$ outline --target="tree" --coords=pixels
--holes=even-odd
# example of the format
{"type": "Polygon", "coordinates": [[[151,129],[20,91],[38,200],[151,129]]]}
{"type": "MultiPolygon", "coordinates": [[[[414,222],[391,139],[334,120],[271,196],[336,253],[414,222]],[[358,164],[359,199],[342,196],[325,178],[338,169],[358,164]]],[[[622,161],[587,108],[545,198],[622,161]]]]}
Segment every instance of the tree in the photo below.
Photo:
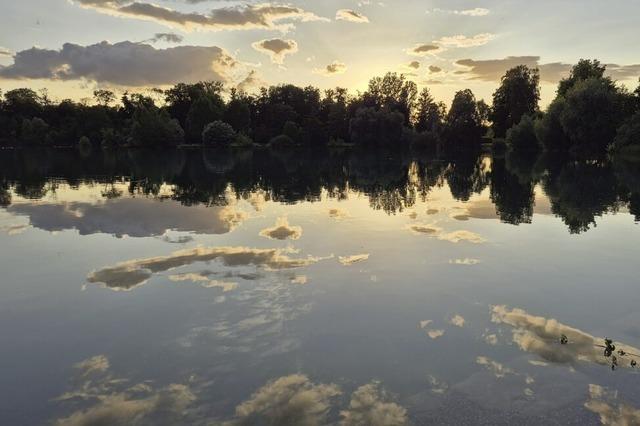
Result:
{"type": "Polygon", "coordinates": [[[202,140],[206,146],[221,147],[226,147],[232,144],[236,138],[236,133],[231,125],[222,121],[215,121],[206,125],[202,133],[202,140]]]}
{"type": "Polygon", "coordinates": [[[396,111],[376,110],[373,108],[361,108],[357,110],[355,117],[350,120],[350,137],[352,142],[359,144],[371,146],[387,146],[398,145],[402,138],[404,117],[401,113],[396,111]]]}
{"type": "Polygon", "coordinates": [[[538,112],[538,103],[540,98],[539,77],[539,73],[538,69],[531,69],[524,65],[519,65],[507,71],[505,75],[502,77],[500,87],[493,93],[493,103],[491,111],[488,118],[492,123],[492,127],[495,137],[505,137],[507,130],[520,122],[521,118],[525,115],[533,115],[538,112]]]}
{"type": "Polygon", "coordinates": [[[465,89],[456,93],[449,111],[446,118],[445,135],[446,142],[445,147],[446,151],[451,152],[473,152],[479,148],[481,139],[483,132],[483,128],[477,108],[477,103],[474,95],[471,90],[465,89]]]}
{"type": "Polygon", "coordinates": [[[93,95],[97,103],[102,106],[106,107],[110,105],[115,99],[115,93],[109,90],[99,89],[93,91],[93,95]]]}
{"type": "Polygon", "coordinates": [[[634,148],[640,152],[640,111],[638,111],[617,130],[617,134],[614,142],[613,149],[616,151],[632,148],[634,148]]]}
{"type": "Polygon", "coordinates": [[[384,109],[401,113],[404,118],[404,124],[408,126],[410,124],[418,92],[417,87],[415,83],[406,79],[405,75],[394,73],[388,73],[383,77],[377,77],[370,80],[367,92],[363,96],[365,106],[377,109],[384,109]]]}
{"type": "Polygon", "coordinates": [[[446,110],[444,103],[436,103],[428,88],[424,88],[421,93],[416,103],[416,111],[414,117],[414,126],[417,132],[423,132],[428,131],[437,134],[441,132],[443,126],[446,110]]]}
{"type": "Polygon", "coordinates": [[[178,83],[172,88],[165,91],[165,100],[167,109],[172,117],[178,119],[182,127],[187,128],[187,117],[194,102],[203,97],[208,98],[212,103],[221,113],[224,108],[224,102],[221,96],[223,86],[221,82],[200,82],[193,84],[178,83]]]}
{"type": "Polygon", "coordinates": [[[239,132],[248,134],[251,126],[251,119],[250,98],[240,95],[234,90],[231,91],[231,99],[227,105],[224,114],[224,121],[230,125],[239,132]]]}
{"type": "Polygon", "coordinates": [[[172,119],[166,111],[144,103],[137,107],[132,117],[131,136],[133,145],[138,146],[174,146],[184,142],[184,132],[176,119],[172,119]]]}
{"type": "Polygon", "coordinates": [[[536,135],[533,119],[529,115],[525,115],[518,124],[512,127],[507,131],[506,140],[507,143],[514,152],[521,154],[527,153],[528,154],[537,154],[540,150],[540,144],[536,135]]]}
{"type": "Polygon", "coordinates": [[[192,143],[202,143],[202,132],[207,124],[222,119],[222,110],[210,96],[204,95],[195,100],[195,101],[190,108],[186,120],[186,135],[188,140],[192,143]]]}
{"type": "Polygon", "coordinates": [[[578,82],[590,79],[604,80],[611,86],[613,86],[613,81],[609,78],[603,76],[606,70],[606,66],[601,64],[598,60],[592,60],[580,59],[579,61],[572,69],[569,77],[561,80],[558,87],[557,94],[559,96],[566,96],[569,90],[575,86],[578,82]]]}

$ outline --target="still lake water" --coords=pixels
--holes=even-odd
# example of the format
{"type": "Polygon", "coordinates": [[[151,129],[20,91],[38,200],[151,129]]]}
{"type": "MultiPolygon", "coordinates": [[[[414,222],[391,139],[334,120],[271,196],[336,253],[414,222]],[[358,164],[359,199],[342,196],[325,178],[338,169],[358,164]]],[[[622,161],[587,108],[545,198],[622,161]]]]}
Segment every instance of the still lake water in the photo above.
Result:
{"type": "Polygon", "coordinates": [[[532,164],[486,157],[456,161],[438,161],[406,155],[270,153],[219,153],[206,151],[78,153],[74,151],[24,151],[0,151],[0,423],[8,425],[243,424],[577,424],[640,424],[640,384],[633,354],[640,354],[640,264],[640,166],[561,163],[550,161],[532,164]],[[613,358],[603,356],[604,336],[615,340],[617,368],[612,372],[613,358]]]}

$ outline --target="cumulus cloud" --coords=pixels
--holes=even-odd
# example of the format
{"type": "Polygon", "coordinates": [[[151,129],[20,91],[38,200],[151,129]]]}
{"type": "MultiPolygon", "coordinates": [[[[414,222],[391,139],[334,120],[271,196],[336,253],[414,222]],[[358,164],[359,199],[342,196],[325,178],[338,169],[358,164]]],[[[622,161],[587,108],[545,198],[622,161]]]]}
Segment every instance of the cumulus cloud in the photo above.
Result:
{"type": "Polygon", "coordinates": [[[442,229],[432,224],[413,224],[408,226],[408,229],[412,231],[413,233],[420,234],[435,235],[439,233],[442,229]]]}
{"type": "Polygon", "coordinates": [[[418,44],[406,50],[406,53],[413,56],[419,56],[421,57],[429,55],[433,55],[439,53],[443,51],[442,47],[434,44],[418,44]]]}
{"type": "Polygon", "coordinates": [[[436,339],[444,335],[445,331],[442,329],[437,329],[429,328],[429,325],[433,323],[433,321],[431,320],[422,320],[424,321],[420,321],[419,325],[421,329],[426,330],[427,335],[432,339],[436,339]]]}
{"type": "Polygon", "coordinates": [[[331,399],[341,394],[339,387],[333,384],[314,384],[306,375],[295,374],[276,379],[268,383],[257,391],[246,401],[236,407],[236,424],[286,424],[315,425],[324,424],[331,405],[331,399]]]}
{"type": "Polygon", "coordinates": [[[13,54],[10,50],[5,48],[1,46],[0,47],[0,57],[5,56],[12,56],[13,54]]]}
{"type": "Polygon", "coordinates": [[[369,19],[365,16],[353,10],[349,9],[341,9],[336,12],[336,20],[342,20],[357,23],[369,23],[369,19]]]}
{"type": "Polygon", "coordinates": [[[464,328],[465,320],[461,315],[457,314],[450,318],[449,323],[453,325],[462,328],[463,326],[464,328]]]}
{"type": "Polygon", "coordinates": [[[299,226],[290,226],[286,217],[282,217],[277,219],[276,225],[273,227],[267,228],[261,231],[259,235],[265,237],[272,239],[283,240],[291,239],[292,240],[297,240],[301,237],[302,233],[302,228],[299,226]]]}
{"type": "Polygon", "coordinates": [[[496,378],[504,378],[508,374],[514,374],[513,370],[496,361],[484,356],[478,356],[476,359],[476,363],[483,366],[488,370],[494,374],[496,378]]]}
{"type": "Polygon", "coordinates": [[[355,255],[345,256],[340,256],[338,259],[341,264],[347,266],[348,266],[368,260],[370,256],[369,254],[359,254],[355,255]]]}
{"type": "Polygon", "coordinates": [[[84,79],[97,82],[126,86],[164,85],[180,82],[193,82],[209,80],[228,82],[239,63],[223,49],[213,46],[178,46],[159,50],[150,45],[126,41],[113,44],[104,41],[97,44],[84,46],[66,42],[60,50],[41,49],[36,47],[17,52],[14,57],[14,64],[0,67],[0,79],[34,79],[73,80],[84,79]]]}
{"type": "Polygon", "coordinates": [[[313,73],[323,75],[329,77],[334,75],[343,74],[347,71],[347,65],[339,61],[333,61],[332,63],[323,68],[319,69],[313,69],[313,73]]]}
{"type": "MultiPolygon", "coordinates": [[[[167,200],[160,202],[145,198],[119,198],[106,200],[96,203],[80,202],[34,203],[15,204],[7,208],[10,213],[28,217],[31,225],[37,228],[51,232],[75,229],[82,235],[101,233],[111,234],[119,238],[124,236],[137,237],[147,237],[164,235],[167,231],[188,232],[199,234],[224,234],[232,231],[248,218],[246,213],[236,209],[234,205],[209,207],[201,206],[186,207],[175,201],[167,200]]],[[[179,243],[189,242],[180,239],[179,243]]]]}
{"type": "Polygon", "coordinates": [[[438,235],[438,240],[448,241],[454,243],[463,242],[468,242],[476,244],[480,244],[486,242],[484,238],[477,234],[473,232],[464,230],[458,230],[449,233],[445,233],[438,235]]]}
{"type": "MultiPolygon", "coordinates": [[[[609,364],[610,360],[604,356],[604,350],[601,346],[605,339],[598,339],[587,333],[561,323],[556,320],[532,315],[521,309],[510,309],[503,305],[492,306],[492,321],[499,324],[506,324],[512,327],[512,340],[524,351],[533,353],[546,361],[557,363],[574,363],[580,361],[590,362],[605,365],[609,364]],[[559,340],[563,334],[568,338],[568,344],[560,344],[559,340]]],[[[615,342],[616,349],[629,353],[640,354],[640,349],[635,348],[619,342],[615,342]]],[[[629,367],[629,363],[618,359],[619,367],[629,367]]]]}
{"type": "Polygon", "coordinates": [[[101,13],[123,17],[154,21],[172,27],[180,27],[186,29],[196,29],[212,31],[260,29],[284,31],[290,30],[295,26],[289,21],[299,21],[303,22],[316,21],[328,21],[328,19],[320,17],[313,13],[294,6],[266,3],[235,6],[214,9],[207,14],[192,12],[187,13],[150,3],[122,0],[74,0],[80,6],[93,9],[101,13]]]}
{"type": "Polygon", "coordinates": [[[282,65],[286,56],[298,52],[298,46],[296,41],[292,40],[286,40],[278,38],[267,39],[256,42],[251,45],[256,50],[269,56],[270,56],[272,63],[282,65]]]}
{"type": "Polygon", "coordinates": [[[419,61],[413,61],[408,64],[407,63],[407,67],[415,70],[419,69],[421,65],[419,61]]]}
{"type": "Polygon", "coordinates": [[[373,426],[398,426],[408,424],[407,410],[403,407],[394,402],[390,401],[385,391],[381,389],[379,383],[374,381],[374,382],[361,386],[352,394],[349,406],[346,410],[341,411],[342,421],[342,426],[368,425],[373,426]]]}
{"type": "Polygon", "coordinates": [[[260,88],[268,86],[268,83],[261,78],[257,70],[251,70],[248,75],[237,84],[237,89],[240,91],[249,93],[260,88]]]}
{"type": "Polygon", "coordinates": [[[442,72],[442,68],[434,65],[430,65],[429,68],[430,73],[438,73],[442,72]]]}
{"type": "Polygon", "coordinates": [[[271,270],[293,269],[307,266],[316,263],[323,259],[318,257],[294,258],[289,257],[291,250],[281,249],[258,249],[242,247],[198,247],[174,252],[167,256],[161,256],[127,261],[91,272],[86,279],[91,283],[100,283],[113,290],[130,290],[146,283],[154,274],[199,262],[209,262],[217,260],[221,261],[223,265],[233,267],[254,265],[271,270]]]}
{"type": "Polygon", "coordinates": [[[81,371],[81,375],[84,376],[90,375],[96,373],[100,373],[104,372],[109,369],[110,365],[109,361],[107,357],[103,355],[99,355],[89,358],[75,364],[73,367],[81,371]]]}
{"type": "Polygon", "coordinates": [[[609,390],[599,385],[593,384],[589,384],[589,399],[584,405],[588,410],[598,415],[603,425],[622,426],[635,425],[640,424],[640,410],[626,403],[619,401],[618,392],[609,390]]]}
{"type": "Polygon", "coordinates": [[[442,37],[434,41],[435,44],[440,46],[458,48],[464,48],[480,46],[484,45],[488,43],[495,38],[495,35],[488,33],[482,33],[469,37],[462,35],[458,35],[442,37]]]}

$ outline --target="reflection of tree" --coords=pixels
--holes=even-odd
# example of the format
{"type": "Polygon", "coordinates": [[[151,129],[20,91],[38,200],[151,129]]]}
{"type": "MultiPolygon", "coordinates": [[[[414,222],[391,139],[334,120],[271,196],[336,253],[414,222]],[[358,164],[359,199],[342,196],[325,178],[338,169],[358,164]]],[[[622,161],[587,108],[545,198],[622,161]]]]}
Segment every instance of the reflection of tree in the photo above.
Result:
{"type": "Polygon", "coordinates": [[[526,180],[515,175],[506,166],[504,159],[495,159],[492,164],[490,190],[490,196],[502,221],[513,224],[531,223],[535,198],[535,183],[531,180],[526,180]]]}
{"type": "Polygon", "coordinates": [[[622,200],[628,202],[630,213],[634,215],[636,221],[640,221],[640,161],[636,160],[631,160],[623,158],[615,158],[613,165],[614,165],[615,175],[620,185],[620,196],[622,200]]]}
{"type": "Polygon", "coordinates": [[[595,217],[610,211],[615,211],[619,208],[618,198],[616,193],[617,183],[611,167],[608,163],[592,162],[569,162],[556,167],[551,167],[543,182],[545,191],[550,200],[553,213],[561,217],[568,226],[571,233],[579,233],[587,231],[591,225],[595,225],[595,217]]]}
{"type": "Polygon", "coordinates": [[[481,157],[463,157],[452,161],[444,173],[444,177],[448,184],[453,197],[462,201],[468,201],[473,193],[481,193],[488,184],[488,176],[481,157]]]}

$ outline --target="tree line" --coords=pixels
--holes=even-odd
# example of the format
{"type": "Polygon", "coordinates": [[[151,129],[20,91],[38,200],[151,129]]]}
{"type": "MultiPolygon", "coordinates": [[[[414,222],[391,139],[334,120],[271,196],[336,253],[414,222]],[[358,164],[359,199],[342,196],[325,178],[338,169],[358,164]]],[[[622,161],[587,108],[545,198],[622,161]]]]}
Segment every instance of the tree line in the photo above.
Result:
{"type": "Polygon", "coordinates": [[[307,147],[345,146],[380,147],[395,149],[413,148],[447,154],[461,154],[478,151],[483,143],[491,143],[494,150],[510,150],[521,153],[560,152],[579,157],[598,157],[610,152],[640,151],[640,87],[631,92],[605,75],[606,67],[596,60],[581,60],[559,84],[555,98],[545,112],[540,110],[540,79],[538,70],[521,65],[507,71],[494,94],[491,105],[477,99],[470,89],[457,91],[449,108],[434,99],[427,87],[419,91],[417,85],[401,74],[391,73],[372,79],[363,93],[352,95],[343,87],[322,92],[318,88],[282,85],[263,88],[255,96],[233,89],[227,92],[220,82],[180,83],[166,90],[154,89],[147,93],[125,93],[117,103],[114,92],[107,90],[95,90],[93,103],[64,100],[53,103],[48,95],[25,88],[6,91],[0,100],[0,145],[6,146],[169,147],[190,144],[218,147],[236,146],[307,147]]]}

